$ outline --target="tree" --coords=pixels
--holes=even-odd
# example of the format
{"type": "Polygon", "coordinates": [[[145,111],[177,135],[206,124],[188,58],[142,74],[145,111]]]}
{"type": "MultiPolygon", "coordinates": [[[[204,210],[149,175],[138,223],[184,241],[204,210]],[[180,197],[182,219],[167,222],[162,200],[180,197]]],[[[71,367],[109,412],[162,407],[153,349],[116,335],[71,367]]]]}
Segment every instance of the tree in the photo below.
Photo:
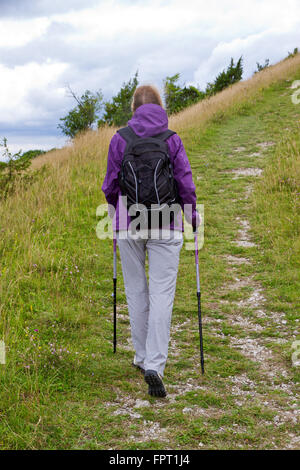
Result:
{"type": "Polygon", "coordinates": [[[292,58],[296,56],[299,52],[298,47],[296,47],[293,52],[288,52],[288,57],[286,58],[292,58]]]}
{"type": "Polygon", "coordinates": [[[98,114],[103,106],[103,96],[101,91],[94,93],[88,90],[79,98],[69,86],[68,88],[70,95],[77,101],[77,106],[70,111],[64,118],[59,118],[62,123],[57,126],[67,136],[73,138],[79,133],[90,129],[98,118],[98,114]]]}
{"type": "Polygon", "coordinates": [[[166,77],[164,81],[164,96],[167,113],[171,115],[172,114],[178,112],[180,109],[179,94],[181,90],[180,86],[177,83],[180,77],[180,73],[178,73],[170,77],[166,77]]]}
{"type": "Polygon", "coordinates": [[[31,159],[35,158],[40,155],[45,154],[46,152],[45,150],[41,150],[35,149],[37,150],[29,150],[25,152],[21,155],[21,158],[25,158],[29,157],[31,159]]]}
{"type": "Polygon", "coordinates": [[[170,77],[166,77],[164,81],[164,96],[167,112],[170,115],[176,113],[189,106],[195,103],[204,98],[205,94],[193,86],[186,87],[182,88],[177,82],[178,82],[180,78],[180,74],[178,73],[170,77]]]}
{"type": "Polygon", "coordinates": [[[230,64],[226,70],[224,70],[218,75],[213,83],[208,83],[206,90],[206,95],[210,96],[219,92],[237,82],[242,79],[243,71],[243,60],[241,56],[235,66],[233,58],[231,58],[230,64]]]}
{"type": "Polygon", "coordinates": [[[265,59],[265,64],[263,65],[258,62],[256,63],[257,65],[257,70],[253,73],[257,73],[269,67],[270,61],[269,59],[265,59]]]}
{"type": "Polygon", "coordinates": [[[98,121],[98,127],[107,124],[110,126],[115,126],[119,127],[126,124],[129,119],[130,119],[132,114],[131,109],[131,103],[133,96],[138,84],[138,70],[132,79],[131,78],[128,82],[124,82],[121,89],[116,96],[113,97],[111,102],[106,102],[104,114],[102,119],[98,121]]]}
{"type": "Polygon", "coordinates": [[[180,95],[181,102],[183,108],[187,107],[199,101],[200,100],[205,98],[205,93],[193,86],[188,86],[190,87],[185,87],[181,90],[180,95]]]}

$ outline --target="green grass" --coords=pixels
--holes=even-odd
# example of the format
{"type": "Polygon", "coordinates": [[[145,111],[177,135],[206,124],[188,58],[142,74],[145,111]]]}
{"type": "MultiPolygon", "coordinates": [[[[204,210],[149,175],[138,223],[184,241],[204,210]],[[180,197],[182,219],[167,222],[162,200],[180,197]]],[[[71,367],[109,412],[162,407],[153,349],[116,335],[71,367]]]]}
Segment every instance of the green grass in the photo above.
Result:
{"type": "Polygon", "coordinates": [[[170,397],[163,401],[150,398],[141,376],[131,367],[132,353],[128,348],[129,328],[123,284],[120,273],[118,287],[118,302],[123,316],[118,323],[118,350],[116,356],[112,352],[112,242],[98,240],[95,234],[97,206],[103,201],[100,191],[102,175],[95,179],[97,164],[86,162],[70,173],[70,188],[62,205],[57,201],[43,211],[23,213],[31,234],[30,245],[26,244],[16,224],[14,230],[1,227],[5,234],[0,244],[1,262],[1,335],[7,344],[7,364],[0,367],[0,449],[262,449],[294,447],[295,424],[291,416],[296,402],[295,385],[299,377],[299,369],[291,365],[291,346],[299,334],[299,261],[300,257],[299,228],[300,209],[299,202],[299,127],[300,108],[291,103],[290,82],[284,81],[261,91],[248,102],[219,114],[201,131],[192,128],[184,132],[183,139],[190,158],[197,187],[198,201],[205,204],[205,244],[200,254],[203,305],[206,375],[200,375],[193,252],[182,250],[173,318],[174,326],[189,321],[173,334],[166,374],[166,384],[170,397]],[[250,234],[258,247],[244,248],[234,244],[240,225],[238,218],[248,220],[252,228],[250,234]],[[247,339],[271,353],[267,360],[257,360],[235,346],[235,342],[247,339]],[[262,168],[264,172],[262,178],[246,177],[234,178],[230,171],[239,168],[262,168]],[[266,301],[257,307],[246,303],[259,284],[266,301]],[[227,255],[248,258],[249,264],[231,265],[226,259],[227,255]],[[236,278],[252,281],[241,289],[230,289],[236,278]],[[149,401],[150,407],[132,409],[137,398],[149,401]],[[255,188],[247,200],[244,196],[249,184],[255,188]],[[263,149],[258,144],[271,141],[276,145],[263,149]],[[98,182],[93,185],[88,184],[90,177],[98,182]],[[236,322],[238,315],[247,323],[236,322]],[[116,414],[120,411],[140,415],[116,414]],[[277,415],[281,425],[274,424],[277,415]],[[154,434],[146,431],[154,427],[154,434]]]}

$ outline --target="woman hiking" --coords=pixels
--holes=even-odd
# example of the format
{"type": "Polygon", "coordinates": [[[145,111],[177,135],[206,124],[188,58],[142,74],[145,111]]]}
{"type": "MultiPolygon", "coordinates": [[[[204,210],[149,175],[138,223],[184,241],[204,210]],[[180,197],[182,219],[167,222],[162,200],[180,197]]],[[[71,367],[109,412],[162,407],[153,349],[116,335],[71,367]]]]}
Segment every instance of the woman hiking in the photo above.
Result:
{"type": "MultiPolygon", "coordinates": [[[[127,208],[125,208],[126,216],[121,215],[123,204],[120,196],[125,194],[120,182],[124,176],[122,162],[128,152],[129,136],[136,143],[145,141],[145,138],[158,137],[166,142],[170,175],[170,182],[173,178],[176,189],[176,201],[180,204],[179,209],[189,207],[190,211],[184,210],[185,216],[195,230],[201,220],[196,210],[196,194],[190,165],[180,137],[175,133],[168,131],[168,117],[157,89],[153,86],[138,86],[134,94],[131,107],[133,114],[126,129],[117,132],[110,142],[107,165],[107,171],[102,188],[108,203],[115,209],[114,226],[120,254],[131,327],[132,340],[135,351],[133,365],[143,373],[150,395],[160,397],[167,396],[163,381],[164,371],[167,359],[171,320],[180,253],[183,244],[181,211],[170,221],[168,226],[159,225],[157,230],[149,230],[133,234],[130,224],[135,218],[128,215],[127,208]],[[148,283],[145,269],[146,252],[148,254],[149,278],[148,283]]],[[[140,171],[135,171],[133,159],[131,155],[128,159],[128,176],[134,184],[137,205],[142,189],[140,171]]],[[[161,204],[159,191],[164,187],[163,176],[167,170],[159,172],[160,163],[155,166],[154,186],[159,205],[161,204]]],[[[151,155],[152,161],[156,161],[158,153],[151,155]]],[[[152,179],[144,192],[152,185],[152,179]]],[[[142,151],[138,160],[141,162],[142,151]]]]}

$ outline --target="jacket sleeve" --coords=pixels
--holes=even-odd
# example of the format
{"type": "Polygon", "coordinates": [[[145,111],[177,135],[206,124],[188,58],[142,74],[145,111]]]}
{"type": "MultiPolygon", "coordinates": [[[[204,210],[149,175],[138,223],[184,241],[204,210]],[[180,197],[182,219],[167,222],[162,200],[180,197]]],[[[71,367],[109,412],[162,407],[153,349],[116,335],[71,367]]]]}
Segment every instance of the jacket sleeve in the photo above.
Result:
{"type": "Polygon", "coordinates": [[[179,202],[184,212],[185,217],[189,223],[196,227],[200,224],[200,218],[196,208],[197,199],[196,198],[196,188],[193,180],[191,167],[182,142],[179,136],[176,134],[174,141],[175,145],[176,145],[173,163],[174,178],[177,184],[179,200],[179,202]]]}
{"type": "Polygon", "coordinates": [[[112,205],[116,208],[118,198],[120,190],[118,179],[118,175],[121,168],[123,154],[125,149],[126,145],[125,141],[118,135],[120,134],[115,134],[111,140],[109,147],[107,162],[107,169],[105,178],[102,187],[102,191],[104,192],[107,202],[112,205]]]}

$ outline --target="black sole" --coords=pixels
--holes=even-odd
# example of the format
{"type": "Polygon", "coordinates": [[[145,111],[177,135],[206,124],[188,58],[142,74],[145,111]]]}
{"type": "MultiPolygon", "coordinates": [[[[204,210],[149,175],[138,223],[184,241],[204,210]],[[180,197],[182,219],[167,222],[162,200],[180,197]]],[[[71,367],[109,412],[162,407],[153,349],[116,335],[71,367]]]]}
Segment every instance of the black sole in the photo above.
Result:
{"type": "Polygon", "coordinates": [[[148,394],[152,396],[165,398],[167,394],[164,385],[162,381],[158,375],[155,371],[146,371],[145,376],[145,380],[149,387],[148,390],[148,394]]]}

